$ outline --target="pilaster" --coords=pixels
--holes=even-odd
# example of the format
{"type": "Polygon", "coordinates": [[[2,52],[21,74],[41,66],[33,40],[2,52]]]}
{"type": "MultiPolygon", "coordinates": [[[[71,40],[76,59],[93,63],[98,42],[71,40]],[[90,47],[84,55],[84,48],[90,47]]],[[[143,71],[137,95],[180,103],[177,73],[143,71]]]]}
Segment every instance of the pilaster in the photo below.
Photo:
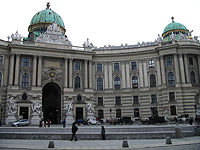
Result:
{"type": "Polygon", "coordinates": [[[127,84],[127,88],[130,88],[131,84],[130,86],[130,79],[131,81],[130,76],[130,63],[129,62],[130,61],[126,62],[126,78],[127,84]]]}
{"type": "Polygon", "coordinates": [[[104,73],[105,81],[104,79],[105,83],[104,86],[105,84],[105,89],[108,89],[108,63],[104,63],[104,73]]]}
{"type": "Polygon", "coordinates": [[[10,59],[9,73],[9,85],[13,85],[13,80],[14,66],[14,54],[11,54],[10,59]]]}
{"type": "Polygon", "coordinates": [[[122,70],[122,88],[126,88],[126,83],[125,70],[125,62],[121,62],[122,70]]]}
{"type": "Polygon", "coordinates": [[[85,87],[87,90],[88,86],[88,60],[85,60],[85,65],[84,63],[85,69],[85,87]]]}
{"type": "Polygon", "coordinates": [[[15,67],[15,76],[14,85],[17,86],[18,86],[19,76],[19,68],[20,58],[20,54],[16,54],[16,58],[15,67]]]}
{"type": "Polygon", "coordinates": [[[177,54],[174,54],[174,61],[175,71],[176,81],[176,85],[179,85],[180,83],[180,74],[179,65],[178,58],[177,54]]]}
{"type": "Polygon", "coordinates": [[[165,69],[164,60],[164,56],[159,57],[162,59],[160,59],[161,63],[161,70],[162,80],[162,84],[165,85],[166,85],[166,76],[165,69]]]}
{"type": "Polygon", "coordinates": [[[140,82],[139,80],[140,84],[140,87],[144,87],[143,73],[143,63],[142,65],[143,61],[141,60],[139,60],[139,76],[140,82]]]}
{"type": "Polygon", "coordinates": [[[184,59],[185,69],[186,79],[186,83],[190,83],[190,77],[189,73],[188,60],[187,54],[184,54],[184,59]]]}
{"type": "Polygon", "coordinates": [[[38,59],[38,75],[37,86],[40,87],[41,87],[41,83],[42,71],[42,56],[39,56],[38,59]]]}
{"type": "Polygon", "coordinates": [[[92,61],[89,61],[89,88],[92,89],[92,78],[93,80],[92,75],[92,61]]]}
{"type": "Polygon", "coordinates": [[[64,78],[65,84],[64,84],[67,89],[68,87],[68,60],[69,59],[65,58],[65,74],[64,78]]]}
{"type": "Polygon", "coordinates": [[[70,88],[74,87],[72,86],[73,80],[72,75],[72,71],[73,65],[72,67],[73,62],[73,59],[70,59],[69,62],[69,88],[70,88]]]}
{"type": "Polygon", "coordinates": [[[185,72],[183,59],[183,55],[181,55],[183,54],[179,55],[180,69],[181,74],[181,78],[182,84],[185,84],[186,83],[185,76],[185,72]]]}
{"type": "Polygon", "coordinates": [[[161,86],[161,74],[160,63],[159,58],[160,57],[156,58],[156,66],[157,72],[158,82],[158,86],[161,86]]]}
{"type": "Polygon", "coordinates": [[[36,76],[37,70],[36,72],[37,66],[37,56],[33,56],[33,65],[32,78],[32,86],[35,87],[36,85],[36,76]]]}

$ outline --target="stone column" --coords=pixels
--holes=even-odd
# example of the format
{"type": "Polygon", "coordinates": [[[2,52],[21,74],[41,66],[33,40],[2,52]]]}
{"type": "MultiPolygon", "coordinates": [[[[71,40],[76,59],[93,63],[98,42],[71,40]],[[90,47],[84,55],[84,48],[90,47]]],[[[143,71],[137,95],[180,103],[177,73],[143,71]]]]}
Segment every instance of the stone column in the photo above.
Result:
{"type": "Polygon", "coordinates": [[[139,80],[140,84],[140,87],[143,87],[144,86],[143,73],[143,69],[142,60],[139,60],[139,76],[140,82],[139,80]]]}
{"type": "Polygon", "coordinates": [[[189,73],[188,60],[187,54],[184,54],[184,61],[185,69],[186,79],[186,83],[190,83],[190,77],[189,73]]]}
{"type": "Polygon", "coordinates": [[[105,89],[108,89],[108,63],[104,63],[104,70],[105,84],[105,89]]]}
{"type": "Polygon", "coordinates": [[[85,66],[84,64],[85,68],[85,89],[89,88],[88,87],[88,60],[85,60],[85,66]]]}
{"type": "Polygon", "coordinates": [[[69,59],[65,58],[65,74],[64,75],[65,87],[68,88],[68,60],[69,59]]]}
{"type": "Polygon", "coordinates": [[[159,57],[162,59],[160,59],[161,63],[161,68],[162,80],[162,84],[165,85],[166,85],[166,78],[165,69],[164,60],[164,56],[159,57]]]}
{"type": "Polygon", "coordinates": [[[42,69],[42,56],[39,56],[38,59],[38,73],[37,86],[40,87],[41,85],[42,69]]]}
{"type": "Polygon", "coordinates": [[[176,84],[180,84],[180,75],[179,64],[178,60],[177,56],[178,58],[177,54],[174,54],[174,62],[175,72],[176,80],[176,84]]]}
{"type": "Polygon", "coordinates": [[[71,58],[69,61],[69,88],[70,88],[74,87],[72,86],[73,80],[72,72],[73,68],[72,70],[73,66],[72,67],[73,63],[73,60],[71,58]]]}
{"type": "Polygon", "coordinates": [[[158,82],[158,86],[161,86],[161,74],[160,63],[159,58],[156,58],[156,64],[157,74],[158,82]]]}
{"type": "Polygon", "coordinates": [[[128,61],[126,64],[126,78],[127,84],[127,88],[130,88],[130,66],[129,68],[130,65],[128,61]]]}
{"type": "Polygon", "coordinates": [[[181,53],[179,56],[180,67],[181,77],[182,84],[185,84],[186,83],[185,76],[185,72],[183,59],[183,55],[181,53]]]}
{"type": "MultiPolygon", "coordinates": [[[[198,62],[198,74],[199,72],[198,76],[199,82],[200,82],[200,55],[197,56],[198,62]]],[[[199,83],[199,84],[200,84],[200,83],[199,83]]]]}
{"type": "Polygon", "coordinates": [[[16,58],[15,67],[15,76],[14,85],[17,86],[18,86],[19,78],[19,67],[20,59],[20,55],[18,54],[16,54],[16,58]]]}
{"type": "Polygon", "coordinates": [[[92,78],[93,80],[92,75],[92,61],[89,61],[89,88],[92,89],[92,78]]]}
{"type": "Polygon", "coordinates": [[[11,54],[10,59],[9,73],[9,85],[12,85],[13,84],[13,80],[14,66],[14,54],[11,54]]]}
{"type": "Polygon", "coordinates": [[[147,69],[147,64],[146,60],[147,62],[146,58],[143,62],[143,79],[145,84],[143,85],[146,87],[148,87],[148,82],[147,69]]]}
{"type": "Polygon", "coordinates": [[[37,56],[33,56],[33,64],[32,77],[32,86],[34,86],[35,88],[36,84],[36,76],[37,70],[36,72],[37,64],[37,56]]]}
{"type": "Polygon", "coordinates": [[[109,63],[109,70],[108,68],[109,72],[109,89],[112,89],[113,88],[113,84],[112,73],[113,69],[112,68],[112,63],[113,62],[109,63]]]}
{"type": "Polygon", "coordinates": [[[125,62],[121,62],[122,64],[122,88],[126,88],[126,81],[125,78],[126,80],[125,73],[125,62]]]}

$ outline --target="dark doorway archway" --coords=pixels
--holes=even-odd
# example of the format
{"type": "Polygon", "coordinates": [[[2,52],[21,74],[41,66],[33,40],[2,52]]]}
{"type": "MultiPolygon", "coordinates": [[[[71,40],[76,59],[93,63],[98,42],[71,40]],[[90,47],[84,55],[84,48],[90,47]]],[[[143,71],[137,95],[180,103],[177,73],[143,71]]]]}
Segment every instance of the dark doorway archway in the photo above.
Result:
{"type": "Polygon", "coordinates": [[[54,124],[60,123],[61,117],[61,90],[59,86],[55,83],[51,82],[52,83],[47,83],[43,88],[42,100],[43,116],[44,120],[48,120],[48,119],[54,124]]]}

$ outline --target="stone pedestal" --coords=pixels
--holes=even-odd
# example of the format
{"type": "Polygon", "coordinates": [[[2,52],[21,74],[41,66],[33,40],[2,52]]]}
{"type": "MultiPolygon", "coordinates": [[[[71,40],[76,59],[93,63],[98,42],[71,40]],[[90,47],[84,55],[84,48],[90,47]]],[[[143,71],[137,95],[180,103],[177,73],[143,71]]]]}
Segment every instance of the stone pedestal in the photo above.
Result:
{"type": "Polygon", "coordinates": [[[32,119],[31,120],[31,125],[38,125],[39,127],[40,116],[39,118],[39,113],[34,112],[33,115],[32,119]]]}
{"type": "Polygon", "coordinates": [[[70,125],[74,122],[74,118],[72,112],[71,112],[67,114],[66,119],[66,124],[70,125]]]}
{"type": "Polygon", "coordinates": [[[88,113],[87,116],[87,121],[91,124],[96,124],[97,123],[96,118],[94,115],[94,113],[88,113]]]}
{"type": "Polygon", "coordinates": [[[15,114],[8,114],[8,117],[6,119],[6,125],[7,125],[11,122],[17,121],[16,120],[15,114]]]}

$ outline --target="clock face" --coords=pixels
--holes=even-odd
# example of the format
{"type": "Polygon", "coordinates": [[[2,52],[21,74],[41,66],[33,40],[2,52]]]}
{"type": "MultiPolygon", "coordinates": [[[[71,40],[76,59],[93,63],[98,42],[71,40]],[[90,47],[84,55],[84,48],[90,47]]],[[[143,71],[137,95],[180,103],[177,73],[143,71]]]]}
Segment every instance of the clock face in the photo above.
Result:
{"type": "Polygon", "coordinates": [[[54,72],[50,72],[50,77],[55,77],[55,73],[54,72]]]}

